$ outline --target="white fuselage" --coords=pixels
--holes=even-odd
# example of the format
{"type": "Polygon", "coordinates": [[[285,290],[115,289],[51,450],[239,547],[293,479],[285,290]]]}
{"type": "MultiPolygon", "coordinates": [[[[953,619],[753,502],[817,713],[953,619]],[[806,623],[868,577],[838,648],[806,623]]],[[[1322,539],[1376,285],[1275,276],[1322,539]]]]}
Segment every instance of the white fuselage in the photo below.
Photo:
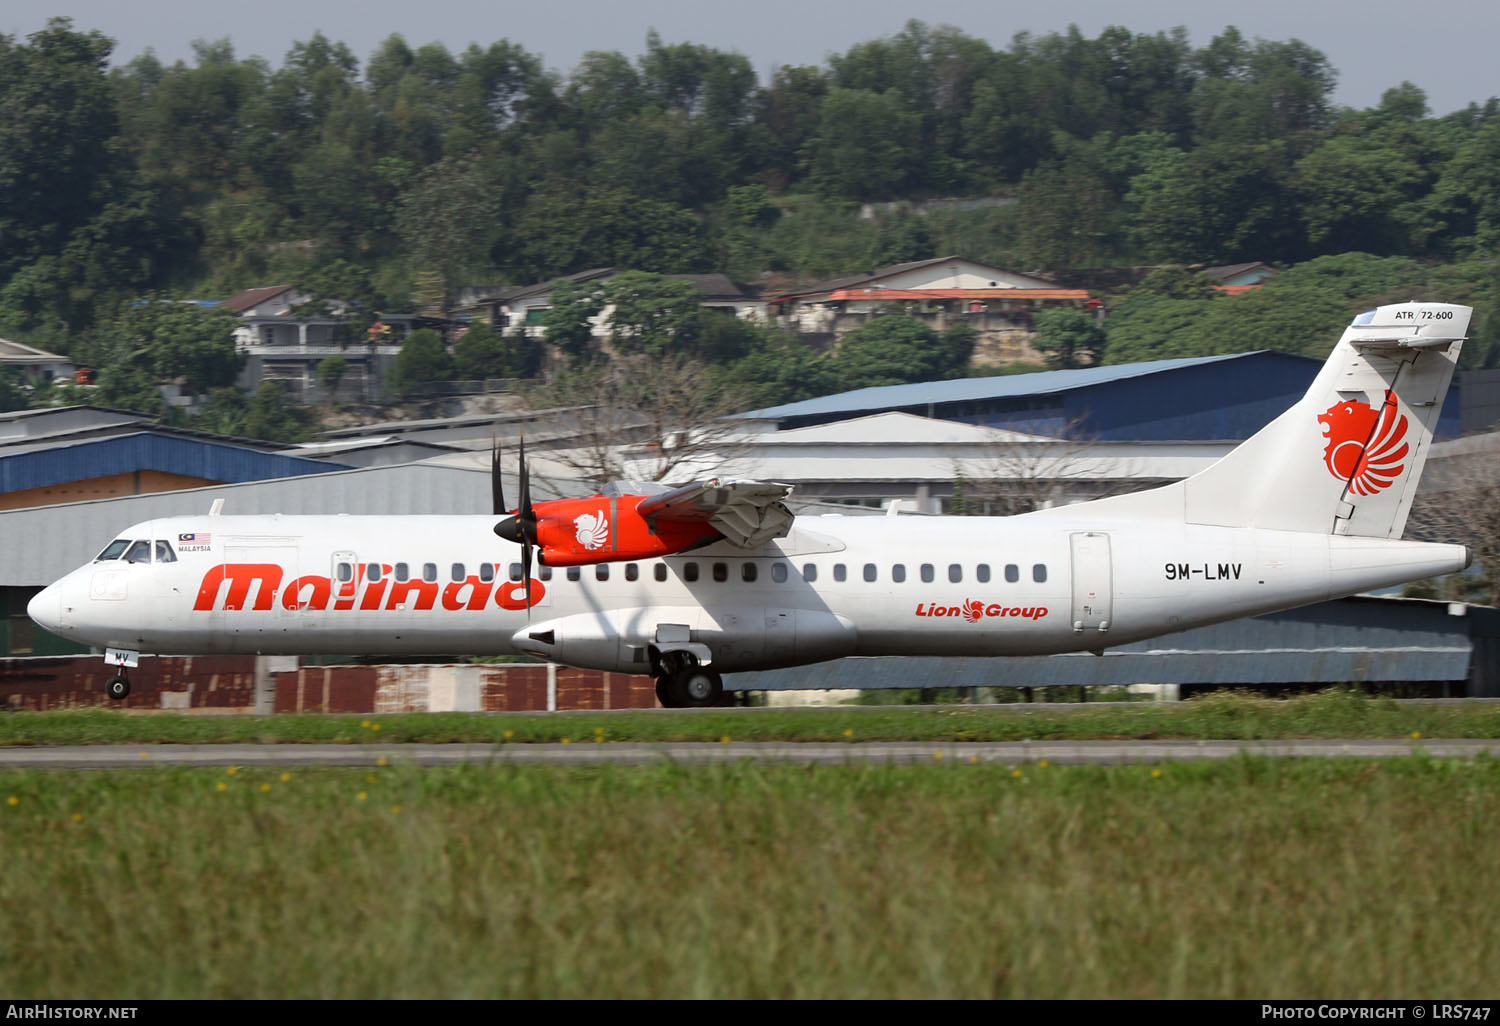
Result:
{"type": "Polygon", "coordinates": [[[574,665],[649,673],[653,646],[685,645],[721,672],[795,665],[848,655],[1027,655],[1098,649],[1188,628],[1322,600],[1461,569],[1469,558],[1462,546],[1099,517],[1081,507],[1011,518],[905,517],[801,518],[790,535],[750,552],[722,543],[667,558],[570,568],[534,568],[529,610],[519,547],[494,536],[491,516],[198,516],[155,520],[121,532],[120,539],[166,542],[173,560],[130,563],[118,558],[86,564],[39,594],[28,609],[35,620],[59,635],[88,645],[153,654],[533,654],[574,665]]]}

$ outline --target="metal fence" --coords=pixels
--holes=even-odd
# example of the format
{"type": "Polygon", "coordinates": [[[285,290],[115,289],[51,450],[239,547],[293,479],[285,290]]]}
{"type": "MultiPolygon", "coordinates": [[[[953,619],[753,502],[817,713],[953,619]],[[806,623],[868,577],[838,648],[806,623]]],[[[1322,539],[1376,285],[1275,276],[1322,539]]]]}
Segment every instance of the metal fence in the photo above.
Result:
{"type": "Polygon", "coordinates": [[[521,379],[505,378],[489,378],[485,379],[428,382],[410,385],[403,390],[408,397],[439,397],[512,392],[521,379]]]}

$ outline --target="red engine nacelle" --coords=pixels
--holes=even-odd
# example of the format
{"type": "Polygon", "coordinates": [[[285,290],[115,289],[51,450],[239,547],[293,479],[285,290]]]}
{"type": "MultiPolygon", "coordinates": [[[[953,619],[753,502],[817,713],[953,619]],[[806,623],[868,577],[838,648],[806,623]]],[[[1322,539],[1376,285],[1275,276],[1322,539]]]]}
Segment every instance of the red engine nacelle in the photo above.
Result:
{"type": "Polygon", "coordinates": [[[653,558],[679,552],[696,544],[720,537],[720,533],[704,519],[684,520],[642,516],[636,510],[645,497],[632,495],[614,496],[595,495],[585,498],[555,500],[534,504],[537,521],[537,541],[544,562],[553,567],[653,558]]]}

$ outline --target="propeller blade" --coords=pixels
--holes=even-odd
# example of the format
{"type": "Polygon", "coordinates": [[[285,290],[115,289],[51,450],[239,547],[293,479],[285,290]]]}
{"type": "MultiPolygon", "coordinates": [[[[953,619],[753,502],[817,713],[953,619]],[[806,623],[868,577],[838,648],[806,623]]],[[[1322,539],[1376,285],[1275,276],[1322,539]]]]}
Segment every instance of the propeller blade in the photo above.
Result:
{"type": "Polygon", "coordinates": [[[536,540],[536,517],[531,500],[529,481],[529,472],[525,457],[523,432],[520,438],[519,446],[520,474],[520,506],[518,511],[524,526],[529,528],[528,534],[530,541],[534,544],[536,540]]]}
{"type": "Polygon", "coordinates": [[[497,442],[492,442],[491,480],[492,488],[492,511],[494,515],[499,516],[508,512],[508,508],[505,503],[501,470],[500,454],[497,442]]]}
{"type": "Polygon", "coordinates": [[[529,622],[532,600],[532,546],[525,543],[522,547],[522,557],[523,575],[526,597],[526,614],[529,622]]]}

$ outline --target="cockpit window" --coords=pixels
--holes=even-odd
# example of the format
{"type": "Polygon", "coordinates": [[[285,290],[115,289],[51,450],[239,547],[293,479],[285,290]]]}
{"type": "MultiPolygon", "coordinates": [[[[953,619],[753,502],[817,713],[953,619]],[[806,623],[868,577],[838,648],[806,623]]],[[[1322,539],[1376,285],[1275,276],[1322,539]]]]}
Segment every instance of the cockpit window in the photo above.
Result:
{"type": "Polygon", "coordinates": [[[96,561],[114,560],[119,559],[130,544],[130,540],[126,539],[118,539],[113,541],[96,557],[96,561]]]}
{"type": "Polygon", "coordinates": [[[155,541],[155,562],[168,563],[176,561],[175,553],[169,542],[162,540],[155,541]]]}
{"type": "Polygon", "coordinates": [[[128,563],[151,563],[151,542],[144,540],[138,540],[131,543],[129,548],[126,552],[124,558],[128,563]]]}

